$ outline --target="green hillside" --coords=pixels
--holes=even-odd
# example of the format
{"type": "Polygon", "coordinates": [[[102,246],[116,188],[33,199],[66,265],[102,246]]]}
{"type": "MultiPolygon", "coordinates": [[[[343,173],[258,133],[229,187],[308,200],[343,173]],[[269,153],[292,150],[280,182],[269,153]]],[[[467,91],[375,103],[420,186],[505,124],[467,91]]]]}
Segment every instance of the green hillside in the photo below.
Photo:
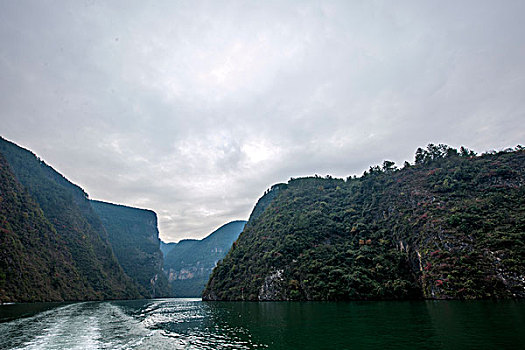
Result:
{"type": "Polygon", "coordinates": [[[168,275],[168,278],[172,287],[174,296],[189,297],[193,297],[200,296],[213,269],[218,261],[224,257],[245,226],[246,221],[233,221],[222,226],[206,237],[201,240],[183,240],[175,244],[171,244],[168,254],[164,257],[164,268],[168,275]]]}
{"type": "Polygon", "coordinates": [[[3,156],[0,153],[0,302],[22,301],[67,300],[82,299],[94,293],[92,289],[77,271],[70,253],[54,228],[45,217],[39,206],[29,195],[16,180],[3,156]]]}
{"type": "MultiPolygon", "coordinates": [[[[37,210],[33,209],[29,210],[27,216],[22,212],[22,217],[28,220],[18,230],[12,232],[26,245],[34,245],[31,251],[37,253],[36,261],[47,255],[55,254],[31,238],[31,234],[24,227],[36,225],[50,225],[48,230],[56,236],[57,244],[63,247],[63,257],[71,256],[72,261],[68,259],[71,269],[67,264],[60,268],[68,270],[63,275],[59,274],[55,293],[61,297],[42,298],[46,300],[65,299],[72,300],[121,299],[141,297],[137,287],[121,268],[107,239],[107,233],[97,215],[93,212],[86,193],[79,187],[73,184],[30,152],[0,137],[0,152],[6,160],[19,185],[19,189],[32,198],[25,201],[39,206],[41,215],[35,219],[29,218],[29,212],[37,210]],[[70,288],[76,292],[64,291],[59,281],[68,281],[71,276],[71,285],[67,284],[66,289],[70,288]],[[80,278],[72,278],[77,272],[80,278]],[[82,291],[78,290],[82,284],[82,291]]],[[[39,295],[38,291],[34,290],[27,293],[28,298],[15,299],[18,301],[31,300],[31,295],[39,295]]],[[[4,210],[9,221],[13,220],[12,216],[17,214],[6,207],[4,210]]],[[[16,295],[11,290],[7,294],[16,295]]],[[[15,285],[19,282],[11,281],[15,285]]],[[[31,260],[30,255],[25,256],[31,260]]]]}
{"type": "Polygon", "coordinates": [[[435,299],[525,298],[525,152],[522,147],[497,153],[493,152],[479,156],[464,148],[459,151],[446,146],[430,144],[426,150],[418,149],[414,166],[407,163],[401,170],[386,160],[382,166],[372,167],[360,178],[337,179],[316,177],[294,179],[277,187],[278,191],[262,209],[256,207],[249,223],[226,257],[214,269],[203,295],[205,300],[333,300],[430,298],[435,299]]]}
{"type": "Polygon", "coordinates": [[[108,233],[108,237],[117,258],[125,273],[138,283],[143,295],[149,297],[165,297],[171,294],[166,277],[162,271],[162,254],[159,248],[160,243],[157,225],[157,215],[152,211],[92,200],[91,204],[95,212],[100,218],[108,233]]]}

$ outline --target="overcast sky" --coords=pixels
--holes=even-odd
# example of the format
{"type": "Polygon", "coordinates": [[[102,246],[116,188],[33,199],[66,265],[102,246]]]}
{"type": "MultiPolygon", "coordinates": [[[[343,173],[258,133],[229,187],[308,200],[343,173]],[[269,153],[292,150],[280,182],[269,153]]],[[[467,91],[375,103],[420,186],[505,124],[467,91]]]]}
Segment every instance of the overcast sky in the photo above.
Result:
{"type": "Polygon", "coordinates": [[[91,198],[156,210],[159,218],[161,238],[166,241],[204,237],[220,225],[234,219],[247,219],[256,201],[270,185],[300,176],[317,174],[341,177],[360,175],[366,169],[387,159],[400,163],[413,160],[415,149],[430,142],[469,147],[479,152],[525,144],[525,1],[208,1],[27,1],[1,0],[0,11],[0,135],[33,151],[66,177],[86,190],[91,198]]]}

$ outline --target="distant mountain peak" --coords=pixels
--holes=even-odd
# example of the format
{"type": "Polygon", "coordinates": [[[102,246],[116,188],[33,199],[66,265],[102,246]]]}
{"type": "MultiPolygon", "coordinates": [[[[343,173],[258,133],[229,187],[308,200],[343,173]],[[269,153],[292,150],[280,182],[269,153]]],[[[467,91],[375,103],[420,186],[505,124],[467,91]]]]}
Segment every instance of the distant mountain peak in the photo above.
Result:
{"type": "Polygon", "coordinates": [[[188,239],[173,243],[161,244],[161,249],[165,252],[164,259],[164,268],[167,274],[175,296],[200,296],[205,285],[212,270],[216,265],[217,261],[221,260],[227,253],[244,228],[246,221],[240,220],[236,220],[231,222],[224,224],[204,238],[200,240],[188,239]]]}

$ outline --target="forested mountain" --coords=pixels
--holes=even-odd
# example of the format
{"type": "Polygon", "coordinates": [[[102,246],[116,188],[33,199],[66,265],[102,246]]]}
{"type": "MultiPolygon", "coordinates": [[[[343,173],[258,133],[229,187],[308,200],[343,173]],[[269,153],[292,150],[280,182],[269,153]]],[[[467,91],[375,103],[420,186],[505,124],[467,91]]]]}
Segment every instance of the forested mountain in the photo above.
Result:
{"type": "Polygon", "coordinates": [[[287,184],[275,184],[263,194],[263,195],[257,202],[255,206],[250,215],[247,225],[249,225],[255,221],[265,210],[279,192],[280,188],[284,186],[285,189],[287,184]]]}
{"type": "Polygon", "coordinates": [[[245,226],[246,221],[233,221],[222,226],[202,240],[182,240],[178,243],[174,244],[170,243],[171,248],[164,259],[164,268],[171,284],[174,296],[188,297],[191,296],[200,296],[208,280],[210,274],[218,261],[224,257],[245,226]]]}
{"type": "Polygon", "coordinates": [[[114,255],[112,248],[108,241],[107,233],[98,217],[93,211],[86,194],[81,188],[73,184],[30,152],[0,137],[0,152],[9,165],[2,164],[3,183],[2,196],[8,199],[0,201],[0,209],[3,213],[2,226],[2,269],[0,277],[4,278],[2,285],[10,289],[3,292],[7,299],[19,301],[46,300],[84,300],[136,298],[141,296],[134,282],[125,274],[114,255]],[[49,279],[43,278],[44,290],[39,292],[38,281],[28,281],[49,272],[49,279]],[[23,292],[13,291],[12,288],[22,288],[23,292]],[[17,250],[7,250],[10,245],[17,250]],[[32,258],[34,262],[23,261],[32,258]],[[41,265],[41,271],[35,272],[41,265]]]}
{"type": "Polygon", "coordinates": [[[27,301],[60,300],[81,299],[94,292],[81,277],[78,272],[68,249],[64,249],[64,243],[54,228],[45,217],[39,206],[29,195],[16,180],[2,154],[0,156],[0,302],[5,302],[22,300],[27,301]]]}
{"type": "Polygon", "coordinates": [[[342,179],[314,177],[293,179],[272,189],[269,201],[262,201],[234,246],[214,270],[203,294],[205,300],[335,300],[427,298],[434,299],[525,298],[525,150],[519,146],[514,150],[492,152],[478,156],[463,147],[458,151],[447,146],[430,144],[426,149],[417,149],[415,165],[407,163],[399,170],[393,162],[385,161],[382,167],[374,166],[361,177],[342,179]]]}
{"type": "Polygon", "coordinates": [[[98,201],[91,200],[91,204],[95,212],[100,218],[108,234],[109,241],[118,260],[127,275],[131,277],[139,286],[142,295],[149,297],[164,297],[172,295],[167,280],[162,270],[163,258],[160,249],[160,244],[156,213],[150,210],[141,209],[98,201]]]}

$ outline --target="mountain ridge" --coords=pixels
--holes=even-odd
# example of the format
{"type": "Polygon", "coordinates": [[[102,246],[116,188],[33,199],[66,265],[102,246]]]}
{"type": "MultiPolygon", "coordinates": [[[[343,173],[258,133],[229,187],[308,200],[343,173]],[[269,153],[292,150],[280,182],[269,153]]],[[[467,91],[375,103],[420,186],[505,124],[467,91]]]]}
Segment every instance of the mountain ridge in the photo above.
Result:
{"type": "Polygon", "coordinates": [[[164,258],[164,268],[173,289],[174,296],[189,297],[200,296],[211,272],[217,261],[221,260],[237,238],[244,227],[246,221],[240,220],[236,220],[227,223],[221,226],[204,238],[200,240],[186,239],[174,244],[168,253],[164,258]]]}
{"type": "Polygon", "coordinates": [[[68,301],[126,299],[165,296],[170,294],[166,279],[162,271],[162,256],[159,245],[156,213],[150,210],[89,200],[88,195],[83,189],[52,168],[30,151],[0,137],[0,232],[2,230],[0,260],[0,301],[68,301]],[[134,252],[134,259],[141,262],[129,265],[121,252],[123,247],[134,252]],[[113,208],[111,221],[102,210],[96,213],[94,207],[113,208]],[[133,237],[138,238],[137,246],[127,245],[133,237]],[[117,217],[121,219],[122,227],[118,227],[117,217]],[[131,211],[131,215],[125,218],[126,211],[131,211]],[[120,262],[115,253],[119,252],[120,262]]]}

